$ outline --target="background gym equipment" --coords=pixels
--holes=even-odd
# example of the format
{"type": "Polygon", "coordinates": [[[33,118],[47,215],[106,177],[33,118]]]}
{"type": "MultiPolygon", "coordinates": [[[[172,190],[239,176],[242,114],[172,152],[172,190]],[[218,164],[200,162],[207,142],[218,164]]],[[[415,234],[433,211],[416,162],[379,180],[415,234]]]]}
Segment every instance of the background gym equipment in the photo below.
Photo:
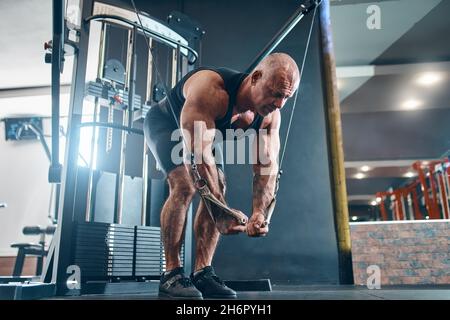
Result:
{"type": "Polygon", "coordinates": [[[417,178],[413,179],[405,185],[398,188],[383,192],[378,192],[376,196],[382,220],[411,220],[434,219],[450,219],[449,211],[450,203],[449,193],[450,191],[450,165],[448,157],[441,160],[430,161],[426,164],[420,161],[413,162],[412,169],[417,172],[417,178]]]}
{"type": "MultiPolygon", "coordinates": [[[[0,291],[17,299],[41,296],[69,294],[121,292],[148,292],[156,288],[159,277],[165,267],[164,254],[160,239],[159,212],[167,192],[163,177],[145,144],[142,128],[143,120],[150,106],[164,97],[166,93],[163,87],[172,88],[184,74],[193,69],[199,55],[193,45],[199,45],[203,30],[180,13],[170,14],[167,25],[143,13],[139,13],[143,26],[137,25],[135,12],[92,0],[80,2],[81,20],[69,24],[64,18],[64,1],[53,0],[53,40],[46,44],[46,62],[52,61],[52,129],[59,128],[59,75],[68,43],[75,57],[68,124],[64,170],[59,174],[59,160],[54,154],[59,148],[58,139],[52,139],[52,163],[49,172],[49,182],[58,183],[61,175],[61,191],[57,231],[50,246],[40,283],[22,284],[13,289],[13,284],[0,286],[0,291]],[[87,144],[87,166],[79,165],[80,151],[87,144]],[[81,272],[73,282],[70,277],[72,266],[81,272]],[[148,37],[152,53],[148,52],[144,36],[148,37]],[[156,77],[155,65],[161,71],[162,79],[156,77]],[[183,31],[192,44],[182,36],[183,31]],[[170,28],[173,24],[177,32],[170,28]]],[[[183,264],[190,269],[192,232],[187,232],[182,252],[183,264]]]]}
{"type": "MultiPolygon", "coordinates": [[[[159,209],[164,198],[156,199],[151,191],[159,188],[160,197],[166,193],[164,182],[149,178],[149,173],[156,171],[155,162],[147,150],[142,131],[142,123],[149,106],[155,102],[153,94],[160,85],[153,68],[154,64],[170,66],[162,69],[165,83],[170,88],[186,73],[191,70],[198,55],[183,37],[166,26],[144,14],[140,14],[145,26],[141,27],[134,22],[137,16],[134,12],[95,1],[83,1],[82,6],[82,27],[79,32],[71,101],[65,170],[63,175],[60,225],[42,279],[56,284],[56,294],[70,294],[107,292],[109,283],[116,289],[120,286],[131,292],[152,290],[155,284],[152,280],[158,279],[165,266],[163,250],[160,242],[159,209]],[[77,165],[78,148],[85,129],[90,132],[86,135],[90,141],[88,167],[84,168],[77,165]],[[67,268],[75,264],[81,271],[78,290],[70,290],[67,285],[67,268]],[[143,33],[151,39],[151,50],[159,53],[151,55],[146,49],[143,33]],[[90,82],[88,73],[95,74],[95,78],[90,82]],[[137,71],[137,62],[141,67],[137,71]],[[143,157],[134,157],[139,153],[143,157]]],[[[189,233],[182,257],[191,257],[189,233]]],[[[184,264],[189,263],[189,259],[184,259],[184,264]]],[[[177,22],[179,30],[183,25],[177,22]]]]}
{"type": "MultiPolygon", "coordinates": [[[[16,243],[12,243],[10,247],[18,249],[13,271],[11,276],[4,276],[0,277],[0,283],[37,281],[42,272],[44,260],[48,252],[47,250],[46,235],[53,235],[56,229],[59,195],[60,189],[60,184],[50,186],[51,187],[47,219],[50,224],[45,227],[37,226],[25,226],[22,231],[24,235],[40,235],[39,243],[26,242],[16,243]],[[23,267],[27,256],[37,256],[36,270],[34,275],[26,275],[22,276],[23,267]]],[[[7,140],[23,140],[38,139],[49,161],[51,161],[51,153],[44,134],[42,124],[42,118],[38,117],[23,117],[19,118],[4,118],[7,140]]],[[[36,285],[32,290],[36,290],[36,285]]]]}
{"type": "Polygon", "coordinates": [[[46,241],[45,239],[46,235],[53,235],[56,229],[56,225],[51,225],[44,228],[40,226],[27,226],[23,228],[23,234],[28,235],[40,235],[39,243],[15,243],[10,246],[13,248],[17,248],[18,252],[12,276],[15,277],[22,277],[22,271],[25,259],[27,255],[37,256],[37,260],[36,271],[35,275],[37,276],[41,275],[42,271],[43,264],[44,258],[47,254],[46,245],[46,241]]]}

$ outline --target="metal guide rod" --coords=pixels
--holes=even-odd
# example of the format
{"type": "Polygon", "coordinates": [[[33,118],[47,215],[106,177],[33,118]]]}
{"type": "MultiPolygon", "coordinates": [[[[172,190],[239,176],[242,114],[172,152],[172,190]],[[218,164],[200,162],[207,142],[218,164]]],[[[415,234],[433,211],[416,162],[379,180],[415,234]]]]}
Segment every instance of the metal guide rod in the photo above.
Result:
{"type": "Polygon", "coordinates": [[[181,80],[182,68],[182,63],[183,59],[181,53],[181,49],[179,45],[178,44],[176,51],[177,65],[176,63],[177,73],[176,81],[177,83],[181,80]]]}
{"type": "MultiPolygon", "coordinates": [[[[144,134],[143,145],[143,154],[142,177],[142,195],[141,218],[141,225],[144,226],[147,224],[146,218],[147,214],[147,204],[148,182],[148,164],[149,150],[147,146],[145,135],[144,134]]],[[[147,71],[147,87],[145,101],[151,101],[152,97],[151,96],[152,92],[153,78],[153,57],[150,51],[148,50],[147,71]]],[[[150,37],[149,42],[149,50],[151,50],[152,46],[152,40],[150,37]]]]}
{"type": "Polygon", "coordinates": [[[148,148],[146,145],[145,137],[144,138],[143,153],[143,157],[142,178],[142,196],[141,217],[141,225],[144,226],[146,225],[146,220],[147,202],[148,180],[148,148]]]}
{"type": "Polygon", "coordinates": [[[178,51],[179,47],[176,48],[178,49],[173,49],[172,52],[172,65],[171,82],[171,86],[172,88],[176,85],[178,76],[177,68],[178,66],[178,51]]]}
{"type": "MultiPolygon", "coordinates": [[[[88,177],[88,183],[86,199],[86,204],[85,221],[90,223],[92,216],[92,205],[93,183],[94,165],[97,160],[97,156],[98,140],[99,130],[97,126],[92,126],[92,132],[90,150],[89,172],[88,177]]],[[[105,44],[106,38],[105,23],[102,22],[101,29],[100,37],[99,54],[99,61],[97,69],[97,78],[101,78],[103,74],[105,53],[105,44]]],[[[100,111],[99,100],[96,96],[94,102],[93,123],[97,123],[100,119],[100,111]]]]}
{"type": "MultiPolygon", "coordinates": [[[[97,77],[99,79],[103,78],[103,74],[105,65],[105,51],[104,47],[106,42],[106,24],[102,20],[102,25],[100,41],[101,41],[100,46],[101,47],[100,52],[100,59],[97,77]],[[101,65],[101,70],[100,68],[101,65]]],[[[108,155],[112,148],[113,132],[112,128],[107,128],[106,133],[106,141],[105,151],[108,155]]],[[[111,102],[108,104],[108,108],[107,123],[113,123],[114,119],[114,108],[111,102]]]]}
{"type": "MultiPolygon", "coordinates": [[[[121,131],[121,138],[120,151],[119,170],[117,184],[117,201],[115,223],[121,224],[123,219],[124,184],[126,163],[126,155],[128,131],[121,131]]],[[[136,29],[133,29],[133,31],[129,30],[128,37],[127,59],[126,68],[126,83],[128,83],[128,90],[132,86],[133,78],[132,80],[133,59],[135,47],[136,37],[136,29]]],[[[131,128],[129,122],[133,114],[130,108],[134,104],[130,98],[131,92],[129,92],[128,107],[122,111],[123,116],[122,121],[122,125],[131,128]]]]}
{"type": "Polygon", "coordinates": [[[129,89],[130,85],[131,73],[131,67],[132,59],[133,51],[132,53],[134,40],[133,38],[134,34],[132,30],[130,29],[129,28],[128,33],[127,51],[125,69],[126,67],[125,74],[125,84],[124,82],[125,91],[129,89]]]}
{"type": "Polygon", "coordinates": [[[106,24],[103,22],[101,22],[100,44],[99,47],[99,64],[97,70],[97,78],[102,78],[104,70],[105,60],[105,54],[106,34],[106,24]]]}
{"type": "MultiPolygon", "coordinates": [[[[153,76],[153,56],[150,51],[148,51],[147,71],[147,85],[146,96],[144,101],[151,101],[152,96],[153,76]]],[[[148,42],[149,40],[149,50],[151,50],[152,48],[153,39],[149,37],[148,42]]]]}
{"type": "Polygon", "coordinates": [[[134,27],[132,33],[132,39],[130,65],[130,76],[129,83],[128,106],[128,113],[129,111],[128,124],[129,128],[131,128],[133,124],[134,103],[135,93],[136,80],[137,48],[137,27],[134,27]]]}
{"type": "Polygon", "coordinates": [[[48,174],[48,179],[50,183],[61,183],[61,171],[62,167],[59,161],[59,131],[60,121],[59,123],[60,115],[60,74],[62,70],[62,64],[64,52],[63,48],[64,46],[64,36],[63,32],[64,28],[64,2],[60,0],[53,0],[53,36],[52,45],[51,68],[52,84],[51,88],[52,106],[52,147],[51,162],[48,174]]]}
{"type": "MultiPolygon", "coordinates": [[[[90,148],[89,172],[88,177],[88,184],[86,198],[86,204],[85,221],[90,223],[91,219],[92,206],[93,202],[92,200],[93,186],[93,182],[94,166],[97,160],[97,153],[98,145],[97,147],[98,137],[98,129],[97,125],[92,127],[92,132],[90,148]]],[[[98,120],[100,111],[98,98],[96,97],[95,99],[93,117],[93,121],[95,124],[98,120]]]]}

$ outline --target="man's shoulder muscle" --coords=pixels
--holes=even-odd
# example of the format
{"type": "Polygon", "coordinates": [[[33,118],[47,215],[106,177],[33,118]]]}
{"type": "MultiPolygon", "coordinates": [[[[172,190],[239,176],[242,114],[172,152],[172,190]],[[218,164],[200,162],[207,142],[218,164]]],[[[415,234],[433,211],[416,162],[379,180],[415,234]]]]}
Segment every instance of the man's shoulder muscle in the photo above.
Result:
{"type": "Polygon", "coordinates": [[[218,117],[225,112],[228,104],[229,97],[226,91],[224,82],[221,76],[216,72],[209,70],[201,70],[190,77],[186,82],[183,89],[183,93],[186,100],[200,108],[214,109],[214,113],[218,117]]]}

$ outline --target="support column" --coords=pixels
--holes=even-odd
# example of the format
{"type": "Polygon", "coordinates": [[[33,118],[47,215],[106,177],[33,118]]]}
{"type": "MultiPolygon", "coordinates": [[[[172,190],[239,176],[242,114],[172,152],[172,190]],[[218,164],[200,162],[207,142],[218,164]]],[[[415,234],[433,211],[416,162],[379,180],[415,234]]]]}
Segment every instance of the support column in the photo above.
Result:
{"type": "Polygon", "coordinates": [[[333,195],[339,259],[339,274],[340,284],[354,284],[353,276],[351,250],[351,244],[348,207],[344,162],[341,122],[339,99],[337,86],[336,69],[332,39],[332,35],[330,17],[330,5],[329,0],[324,0],[319,7],[320,15],[320,27],[322,62],[322,68],[324,83],[326,109],[328,125],[328,136],[330,156],[330,162],[332,175],[333,195]]]}

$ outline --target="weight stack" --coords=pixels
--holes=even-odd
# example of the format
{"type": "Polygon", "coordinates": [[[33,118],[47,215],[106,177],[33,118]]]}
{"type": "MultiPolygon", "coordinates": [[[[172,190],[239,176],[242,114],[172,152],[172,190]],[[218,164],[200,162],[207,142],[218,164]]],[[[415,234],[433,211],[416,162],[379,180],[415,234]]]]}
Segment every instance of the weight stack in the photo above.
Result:
{"type": "MultiPolygon", "coordinates": [[[[140,226],[133,226],[93,222],[87,223],[76,223],[75,234],[74,264],[80,267],[82,284],[93,281],[111,280],[113,281],[124,280],[138,280],[159,279],[160,274],[165,270],[165,264],[164,251],[161,239],[160,227],[140,226]]],[[[182,261],[184,261],[184,244],[181,253],[182,261]]]]}

